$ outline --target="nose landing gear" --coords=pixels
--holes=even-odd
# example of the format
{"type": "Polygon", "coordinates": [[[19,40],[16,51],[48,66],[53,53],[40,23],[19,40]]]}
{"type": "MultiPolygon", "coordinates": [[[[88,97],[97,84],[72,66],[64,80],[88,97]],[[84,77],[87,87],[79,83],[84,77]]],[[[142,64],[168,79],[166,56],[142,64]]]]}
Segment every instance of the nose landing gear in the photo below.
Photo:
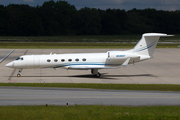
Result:
{"type": "Polygon", "coordinates": [[[17,77],[21,77],[21,74],[19,73],[21,73],[23,69],[19,69],[19,71],[17,75],[17,77]]]}

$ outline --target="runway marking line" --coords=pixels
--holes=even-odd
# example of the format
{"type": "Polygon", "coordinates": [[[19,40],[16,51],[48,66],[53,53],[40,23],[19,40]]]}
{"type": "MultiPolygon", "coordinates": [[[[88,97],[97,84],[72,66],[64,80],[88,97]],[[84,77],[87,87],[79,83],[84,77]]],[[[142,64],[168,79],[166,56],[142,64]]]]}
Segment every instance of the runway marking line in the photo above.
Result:
{"type": "Polygon", "coordinates": [[[15,51],[15,49],[13,49],[8,53],[1,59],[0,58],[0,63],[2,63],[9,55],[15,51]]]}

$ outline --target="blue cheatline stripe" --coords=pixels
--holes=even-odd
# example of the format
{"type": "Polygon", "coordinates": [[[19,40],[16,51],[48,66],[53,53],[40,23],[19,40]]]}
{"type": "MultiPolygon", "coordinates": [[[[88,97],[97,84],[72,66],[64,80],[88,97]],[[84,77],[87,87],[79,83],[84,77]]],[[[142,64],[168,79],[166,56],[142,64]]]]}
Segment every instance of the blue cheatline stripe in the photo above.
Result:
{"type": "Polygon", "coordinates": [[[134,50],[135,52],[139,52],[147,49],[150,48],[155,45],[158,40],[156,41],[155,41],[152,43],[148,45],[138,49],[134,50]]]}
{"type": "Polygon", "coordinates": [[[108,66],[115,65],[121,65],[119,64],[107,64],[99,62],[100,63],[94,62],[91,63],[91,62],[84,63],[86,62],[80,63],[81,62],[76,63],[72,62],[73,63],[69,63],[61,64],[53,66],[48,66],[50,67],[57,68],[69,66],[82,65],[90,65],[88,66],[95,65],[105,66],[108,65],[106,66],[110,65],[108,66]]]}
{"type": "Polygon", "coordinates": [[[92,63],[94,62],[90,63],[89,62],[87,63],[72,63],[60,64],[54,67],[57,67],[55,68],[68,66],[81,65],[91,65],[89,66],[94,65],[99,65],[103,66],[107,64],[101,63],[94,63],[96,62],[92,63]]]}

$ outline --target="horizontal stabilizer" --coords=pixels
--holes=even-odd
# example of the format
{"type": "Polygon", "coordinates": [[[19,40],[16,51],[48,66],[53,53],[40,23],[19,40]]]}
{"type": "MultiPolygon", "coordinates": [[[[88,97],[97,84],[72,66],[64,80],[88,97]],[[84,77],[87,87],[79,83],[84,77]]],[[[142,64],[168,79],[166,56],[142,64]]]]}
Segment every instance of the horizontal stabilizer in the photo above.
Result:
{"type": "Polygon", "coordinates": [[[120,66],[122,67],[126,67],[130,60],[130,58],[129,58],[120,66]]]}
{"type": "Polygon", "coordinates": [[[143,36],[148,37],[166,37],[173,36],[175,35],[170,35],[159,33],[145,33],[147,34],[143,34],[143,36]]]}

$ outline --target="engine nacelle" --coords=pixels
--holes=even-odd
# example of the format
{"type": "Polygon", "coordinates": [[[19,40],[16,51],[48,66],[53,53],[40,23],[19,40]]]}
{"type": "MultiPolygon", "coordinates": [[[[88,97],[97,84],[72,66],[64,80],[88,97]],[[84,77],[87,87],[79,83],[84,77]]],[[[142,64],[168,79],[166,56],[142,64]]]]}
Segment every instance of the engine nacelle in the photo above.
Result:
{"type": "Polygon", "coordinates": [[[130,63],[137,62],[138,61],[140,57],[137,55],[133,53],[122,51],[109,51],[107,52],[108,56],[108,61],[111,62],[119,62],[117,63],[122,62],[123,62],[127,59],[130,58],[130,63]]]}
{"type": "Polygon", "coordinates": [[[120,51],[109,51],[107,52],[108,54],[108,58],[113,59],[126,59],[130,57],[133,58],[137,58],[138,56],[136,54],[123,51],[124,52],[120,51]]]}

